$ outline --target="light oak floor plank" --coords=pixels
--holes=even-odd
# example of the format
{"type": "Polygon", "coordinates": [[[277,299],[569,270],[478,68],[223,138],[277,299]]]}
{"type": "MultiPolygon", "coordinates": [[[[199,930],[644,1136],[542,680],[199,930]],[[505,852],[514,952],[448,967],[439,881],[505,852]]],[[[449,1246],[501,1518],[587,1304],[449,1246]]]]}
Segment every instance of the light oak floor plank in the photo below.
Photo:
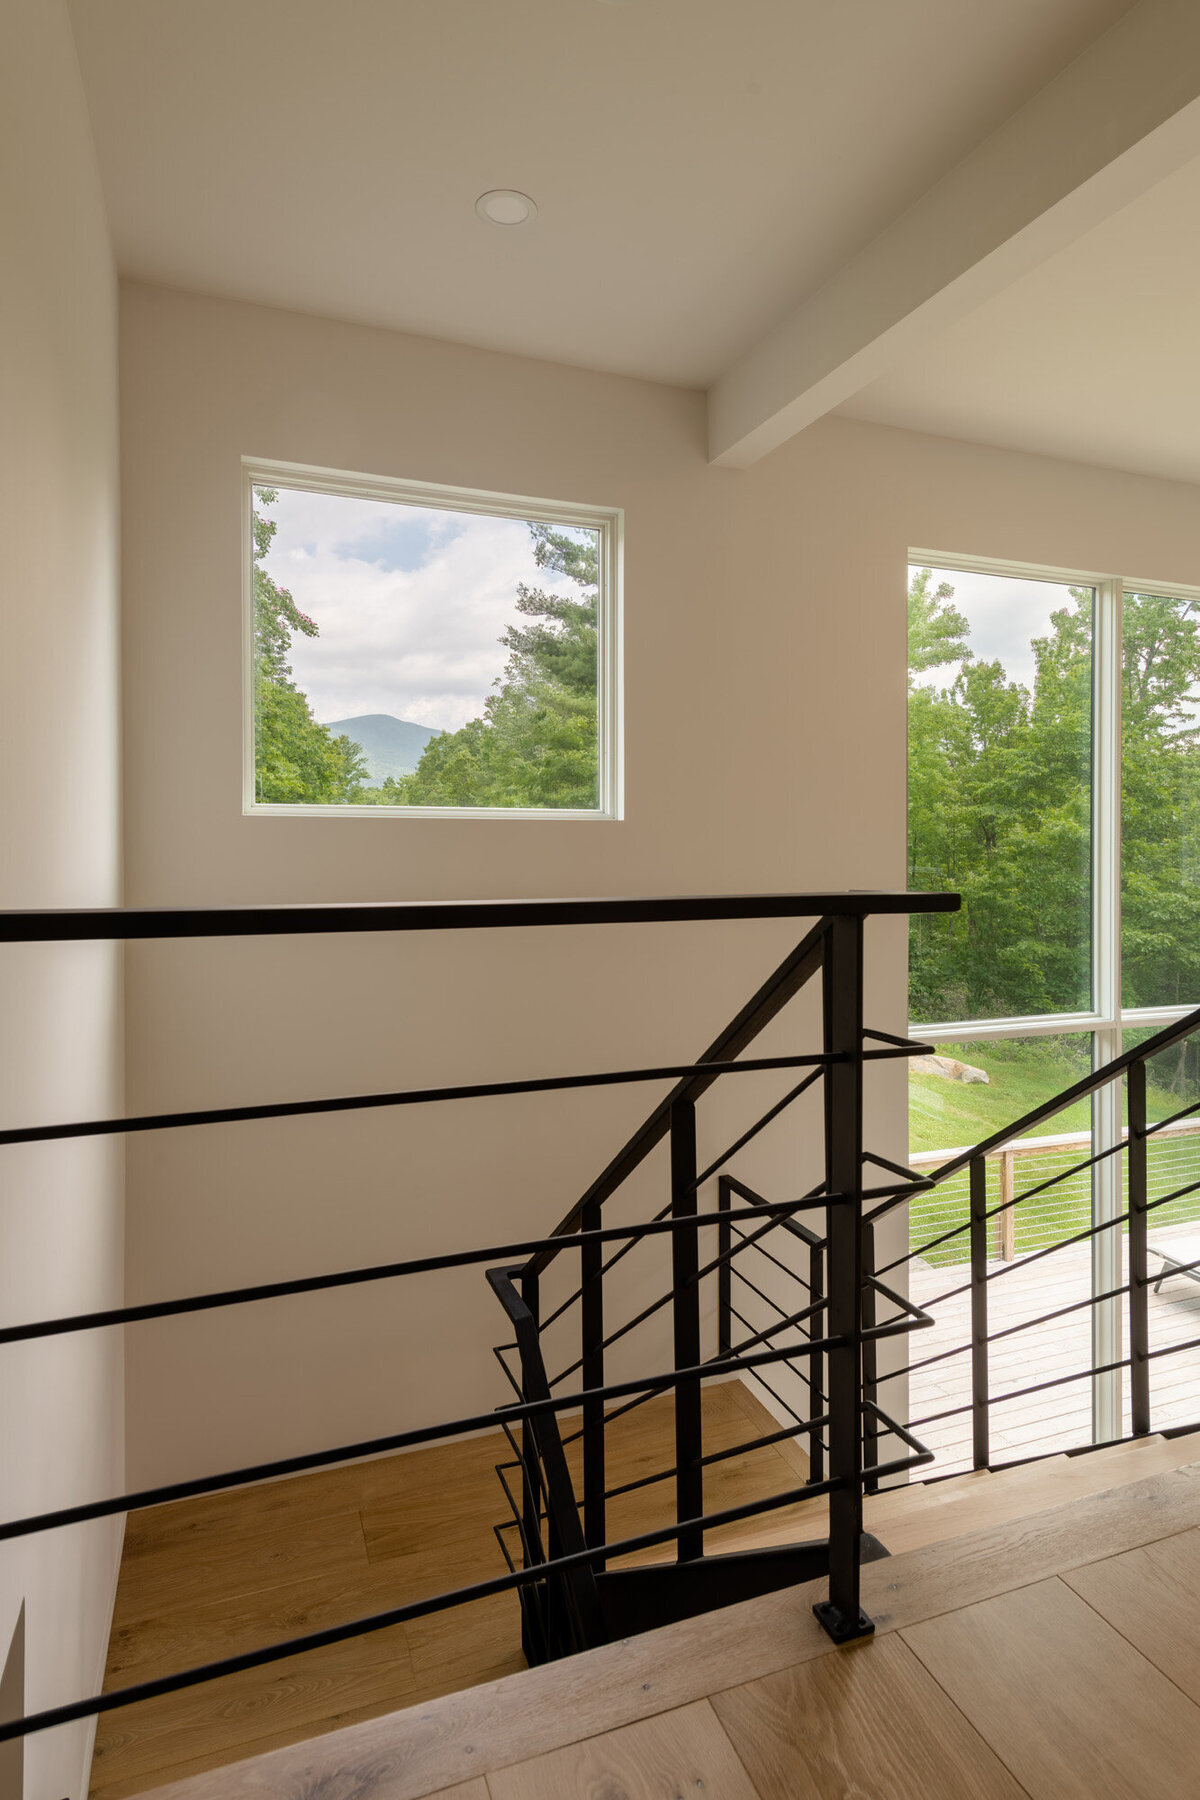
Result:
{"type": "Polygon", "coordinates": [[[884,1795],[891,1800],[1023,1800],[1026,1793],[897,1635],[852,1647],[714,1696],[713,1707],[763,1800],[836,1800],[839,1796],[884,1795]]]}
{"type": "Polygon", "coordinates": [[[714,1800],[765,1800],[756,1789],[707,1700],[605,1734],[486,1776],[491,1800],[682,1800],[682,1796],[712,1796],[714,1800]]]}
{"type": "MultiPolygon", "coordinates": [[[[129,1518],[105,1679],[106,1691],[360,1617],[503,1573],[505,1566],[492,1529],[505,1513],[494,1465],[512,1454],[501,1433],[492,1433],[401,1455],[143,1511],[129,1518]]],[[[410,1622],[384,1635],[390,1653],[382,1657],[375,1635],[106,1715],[98,1723],[92,1800],[110,1800],[382,1713],[522,1670],[519,1602],[511,1593],[410,1622]]],[[[621,1419],[610,1431],[609,1478],[613,1486],[669,1466],[673,1459],[673,1401],[662,1395],[621,1419]]],[[[796,1486],[802,1471],[774,1446],[714,1464],[707,1483],[710,1508],[796,1486]]],[[[743,1405],[739,1383],[718,1383],[703,1392],[705,1450],[730,1448],[777,1425],[751,1397],[743,1405]]],[[[610,1530],[642,1531],[670,1520],[674,1485],[668,1480],[614,1501],[610,1530]]],[[[581,1450],[577,1443],[567,1451],[578,1478],[581,1450]]]]}
{"type": "Polygon", "coordinates": [[[1200,1535],[1199,1529],[1104,1560],[1064,1575],[1067,1584],[1195,1702],[1200,1703],[1200,1535]]]}
{"type": "MultiPolygon", "coordinates": [[[[307,1800],[353,1775],[355,1800],[418,1800],[440,1788],[723,1691],[736,1671],[740,1684],[836,1653],[811,1614],[812,1603],[825,1597],[826,1583],[814,1582],[661,1629],[552,1665],[460,1692],[238,1766],[237,1800],[307,1800]]],[[[1200,1472],[1189,1467],[1066,1505],[1038,1517],[955,1541],[952,1555],[938,1545],[863,1568],[863,1602],[877,1622],[877,1645],[886,1634],[1150,1542],[1196,1528],[1200,1522],[1200,1472]]],[[[227,1772],[181,1780],[154,1800],[228,1800],[227,1772]]]]}
{"type": "Polygon", "coordinates": [[[931,1674],[1036,1800],[1196,1800],[1200,1766],[1200,1710],[1062,1581],[1054,1578],[906,1629],[902,1635],[931,1674]]]}

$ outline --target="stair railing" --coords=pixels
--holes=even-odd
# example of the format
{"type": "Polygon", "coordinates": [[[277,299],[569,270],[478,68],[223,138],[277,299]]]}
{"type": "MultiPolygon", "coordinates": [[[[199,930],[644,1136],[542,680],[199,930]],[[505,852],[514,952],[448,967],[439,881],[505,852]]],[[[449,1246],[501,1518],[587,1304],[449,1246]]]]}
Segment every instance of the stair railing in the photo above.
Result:
{"type": "MultiPolygon", "coordinates": [[[[859,1605],[864,1416],[895,1432],[912,1454],[872,1471],[879,1478],[929,1462],[929,1452],[860,1390],[864,1345],[929,1321],[911,1307],[881,1325],[863,1321],[863,1204],[891,1199],[907,1181],[866,1188],[863,1183],[865,1157],[862,1151],[862,1080],[865,1063],[928,1050],[862,1025],[862,923],[873,914],[954,911],[956,894],[732,895],[657,899],[12,912],[0,915],[0,944],[567,926],[580,924],[821,917],[817,925],[698,1062],[17,1127],[0,1131],[1,1146],[526,1094],[673,1080],[678,1084],[551,1235],[1,1327],[1,1346],[377,1282],[416,1279],[454,1268],[485,1267],[516,1335],[515,1402],[453,1419],[0,1522],[0,1542],[495,1428],[512,1433],[518,1446],[520,1560],[495,1577],[113,1691],[63,1702],[0,1726],[0,1743],[309,1652],[495,1594],[530,1591],[525,1620],[527,1650],[534,1659],[595,1641],[607,1630],[597,1604],[608,1558],[673,1544],[685,1581],[703,1564],[704,1533],[826,1492],[830,1497],[830,1539],[821,1552],[831,1597],[816,1610],[834,1637],[855,1636],[871,1628],[859,1605]],[[702,1235],[728,1223],[728,1210],[700,1211],[699,1189],[738,1149],[818,1079],[825,1094],[825,1179],[815,1194],[742,1207],[738,1216],[753,1229],[723,1257],[727,1266],[763,1232],[814,1208],[824,1213],[825,1291],[812,1315],[823,1323],[801,1343],[778,1345],[767,1331],[704,1358],[699,1310],[699,1285],[722,1265],[698,1260],[702,1235]],[[819,1358],[828,1390],[819,1413],[797,1429],[829,1433],[826,1477],[706,1515],[695,1408],[705,1380],[819,1358]],[[557,1418],[580,1411],[594,1448],[620,1404],[667,1391],[676,1395],[675,1515],[661,1526],[606,1542],[603,1531],[603,1456],[585,1475],[582,1527],[557,1418]],[[605,1379],[604,1279],[634,1244],[658,1236],[672,1242],[673,1363],[617,1382],[605,1379]],[[718,1079],[769,1071],[804,1071],[794,1089],[710,1168],[696,1172],[695,1103],[718,1079]],[[580,1253],[585,1329],[577,1388],[545,1375],[538,1280],[556,1257],[580,1253]],[[820,1052],[753,1058],[742,1053],[817,968],[822,971],[823,1045],[820,1052]],[[605,1224],[603,1203],[668,1133],[671,1138],[671,1195],[663,1213],[633,1224],[605,1224]]],[[[688,1611],[676,1575],[646,1570],[655,1594],[688,1611]]],[[[722,1590],[719,1565],[709,1591],[728,1601],[748,1590],[741,1570],[722,1590]]],[[[757,1592],[788,1579],[786,1554],[760,1577],[757,1592]]],[[[612,1571],[610,1593],[629,1592],[628,1571],[612,1571]]]]}
{"type": "MultiPolygon", "coordinates": [[[[1200,1112],[1200,1100],[1151,1123],[1147,1107],[1147,1068],[1154,1058],[1200,1033],[1200,1009],[1196,1009],[1086,1076],[976,1146],[956,1152],[934,1170],[914,1179],[914,1190],[940,1187],[966,1172],[969,1183],[968,1217],[895,1259],[879,1272],[903,1280],[897,1273],[965,1238],[968,1250],[966,1276],[921,1306],[935,1318],[946,1303],[969,1294],[970,1337],[908,1364],[894,1375],[911,1375],[935,1364],[945,1367],[970,1357],[970,1397],[962,1403],[914,1419],[911,1428],[919,1431],[969,1413],[971,1424],[971,1464],[977,1469],[1007,1466],[993,1457],[992,1409],[1103,1375],[1128,1374],[1130,1429],[1104,1441],[1144,1438],[1155,1430],[1150,1371],[1160,1360],[1200,1348],[1200,1336],[1155,1346],[1151,1343],[1149,1305],[1151,1288],[1180,1275],[1200,1274],[1200,1260],[1165,1261],[1159,1275],[1150,1272],[1148,1228],[1157,1211],[1200,1193],[1200,1178],[1183,1182],[1151,1195],[1147,1153],[1157,1138],[1166,1141],[1200,1112]],[[999,1202],[990,1201],[988,1164],[1063,1110],[1124,1081],[1128,1124],[1118,1138],[1015,1193],[1012,1177],[1001,1182],[999,1202]],[[1010,1342],[1053,1321],[1124,1301],[1127,1353],[1103,1362],[1094,1358],[1074,1368],[995,1393],[991,1379],[990,1346],[1010,1342]],[[989,1310],[998,1282],[1019,1280],[1022,1272],[1063,1251],[1123,1230],[1127,1251],[1126,1279],[998,1330],[990,1327],[989,1310]],[[1123,1171],[1124,1208],[1023,1254],[1017,1249],[1020,1209],[1034,1199],[1115,1161],[1123,1171]]],[[[903,1202],[903,1194],[886,1197],[865,1217],[865,1229],[903,1202]]],[[[1196,1418],[1166,1428],[1169,1436],[1200,1426],[1200,1402],[1196,1418]]],[[[1067,1447],[1073,1454],[1100,1446],[1091,1442],[1067,1447]]],[[[1065,1151],[1074,1136],[1050,1141],[1065,1151]]]]}
{"type": "MultiPolygon", "coordinates": [[[[859,1603],[863,1489],[928,1459],[923,1446],[878,1408],[877,1341],[928,1323],[921,1312],[864,1270],[863,1202],[909,1191],[912,1173],[863,1149],[863,1075],[867,1061],[924,1054],[927,1047],[866,1028],[863,1022],[863,917],[849,912],[823,916],[654,1111],[564,1218],[558,1229],[571,1244],[582,1234],[579,1280],[543,1318],[541,1283],[559,1253],[547,1248],[520,1270],[521,1292],[541,1338],[573,1314],[577,1327],[574,1356],[548,1380],[550,1391],[577,1378],[584,1394],[580,1427],[564,1442],[581,1446],[584,1534],[604,1586],[608,1502],[633,1491],[672,1481],[678,1563],[704,1564],[705,1468],[785,1439],[804,1438],[809,1444],[809,1492],[830,1491],[828,1538],[819,1545],[829,1569],[830,1597],[818,1616],[839,1642],[872,1629],[859,1603]],[[742,1131],[734,1143],[699,1171],[696,1146],[696,1103],[814,976],[821,976],[822,1052],[794,1086],[742,1131]],[[616,1343],[669,1309],[674,1368],[674,1463],[616,1487],[607,1485],[606,1437],[617,1421],[653,1397],[649,1389],[616,1409],[606,1409],[606,1356],[616,1343]],[[595,1238],[606,1205],[664,1138],[670,1147],[669,1198],[655,1218],[671,1222],[671,1268],[653,1299],[619,1326],[606,1328],[609,1272],[635,1247],[630,1242],[606,1260],[595,1238]],[[796,1206],[822,1215],[820,1234],[792,1215],[761,1216],[769,1203],[728,1171],[725,1165],[819,1082],[823,1101],[824,1180],[796,1206]],[[809,1416],[803,1416],[771,1388],[770,1375],[754,1364],[749,1370],[794,1422],[706,1456],[703,1437],[702,1376],[736,1368],[738,1357],[794,1329],[799,1341],[779,1358],[783,1368],[804,1367],[809,1416]],[[771,1258],[807,1287],[804,1303],[757,1332],[731,1305],[732,1281],[746,1278],[738,1259],[776,1230],[804,1249],[809,1274],[771,1258]],[[716,1175],[720,1221],[715,1259],[701,1262],[698,1193],[716,1175]],[[704,1359],[702,1284],[717,1277],[717,1356],[704,1359]],[[735,1193],[756,1203],[756,1228],[735,1238],[730,1203],[735,1193]],[[891,1432],[912,1454],[879,1465],[881,1434],[891,1432]],[[884,1186],[863,1187],[866,1162],[876,1163],[894,1178],[884,1186]],[[732,1322],[736,1316],[751,1334],[735,1343],[732,1322]],[[892,1309],[885,1324],[875,1316],[881,1295],[892,1309]]],[[[532,1478],[523,1455],[497,1468],[503,1482],[512,1474],[527,1503],[532,1478]]],[[[496,1349],[519,1399],[532,1396],[504,1358],[516,1345],[496,1349]]],[[[513,1518],[500,1532],[529,1539],[508,1486],[513,1518]]]]}

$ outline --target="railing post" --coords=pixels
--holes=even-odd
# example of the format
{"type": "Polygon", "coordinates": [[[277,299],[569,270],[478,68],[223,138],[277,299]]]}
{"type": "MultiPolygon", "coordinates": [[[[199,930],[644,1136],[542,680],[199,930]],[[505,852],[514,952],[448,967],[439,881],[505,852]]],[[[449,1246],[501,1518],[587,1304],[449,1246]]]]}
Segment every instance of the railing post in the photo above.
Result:
{"type": "Polygon", "coordinates": [[[971,1280],[970,1297],[972,1346],[971,1363],[972,1385],[973,1465],[977,1469],[987,1469],[990,1461],[990,1441],[988,1325],[988,1284],[987,1280],[988,1240],[986,1158],[977,1155],[969,1164],[971,1280]]]}
{"type": "Polygon", "coordinates": [[[1151,1410],[1149,1372],[1149,1287],[1147,1247],[1147,1204],[1146,1073],[1144,1060],[1132,1063],[1127,1070],[1128,1153],[1128,1228],[1131,1428],[1134,1436],[1149,1436],[1151,1429],[1151,1410]]]}
{"type": "Polygon", "coordinates": [[[721,1174],[718,1179],[718,1210],[721,1216],[718,1229],[717,1312],[718,1356],[730,1356],[732,1349],[732,1263],[731,1190],[728,1176],[721,1174]]]}
{"type": "Polygon", "coordinates": [[[1001,1151],[999,1161],[1000,1183],[999,1199],[1003,1210],[996,1216],[999,1259],[1008,1263],[1016,1259],[1016,1209],[1013,1203],[1015,1195],[1015,1151],[1009,1146],[1001,1151]]]}
{"type": "MultiPolygon", "coordinates": [[[[824,1351],[808,1357],[810,1416],[819,1418],[825,1410],[827,1385],[825,1380],[826,1358],[824,1351]]],[[[809,1253],[809,1271],[810,1301],[815,1304],[825,1297],[825,1248],[812,1247],[809,1253]]],[[[809,1482],[819,1482],[825,1479],[825,1453],[821,1432],[827,1428],[821,1427],[809,1435],[809,1482]]],[[[827,1313],[815,1312],[809,1327],[809,1338],[826,1336],[827,1313]]]]}
{"type": "MultiPolygon", "coordinates": [[[[605,1542],[606,1472],[604,1400],[587,1390],[602,1390],[605,1378],[603,1277],[604,1246],[599,1242],[581,1245],[581,1292],[582,1382],[585,1393],[582,1411],[583,1483],[585,1537],[589,1549],[605,1542]]],[[[580,1230],[584,1233],[601,1230],[601,1205],[592,1201],[582,1210],[580,1230]]]]}
{"type": "MultiPolygon", "coordinates": [[[[533,1419],[525,1418],[520,1427],[520,1451],[522,1486],[523,1542],[526,1568],[541,1551],[543,1486],[541,1465],[533,1419]]],[[[522,1599],[522,1650],[531,1666],[542,1659],[548,1648],[548,1600],[544,1589],[540,1596],[540,1625],[542,1644],[536,1642],[530,1609],[538,1605],[538,1590],[529,1587],[522,1599]]],[[[537,1274],[526,1269],[520,1279],[521,1296],[532,1318],[535,1331],[540,1328],[540,1282],[537,1274]]],[[[522,1398],[528,1398],[527,1375],[524,1355],[521,1359],[522,1374],[521,1387],[522,1398]]],[[[549,1529],[549,1509],[547,1505],[547,1533],[549,1529]]]]}
{"type": "Polygon", "coordinates": [[[863,1026],[863,935],[861,919],[836,916],[827,921],[823,975],[824,1050],[839,1059],[826,1066],[824,1078],[826,1183],[831,1202],[827,1208],[827,1331],[834,1343],[828,1354],[829,1474],[833,1484],[829,1498],[829,1599],[813,1609],[832,1639],[841,1642],[870,1633],[875,1627],[860,1606],[860,1569],[863,1505],[862,1482],[862,1235],[861,1231],[863,1026]]]}
{"type": "MultiPolygon", "coordinates": [[[[684,1223],[671,1232],[674,1342],[674,1368],[697,1367],[701,1361],[698,1227],[684,1223]]],[[[701,1390],[698,1377],[675,1386],[674,1395],[677,1521],[697,1518],[703,1514],[703,1495],[701,1390]]],[[[692,1101],[681,1099],[672,1104],[670,1122],[672,1217],[684,1222],[698,1211],[695,1107],[692,1101]]],[[[697,1528],[679,1535],[676,1558],[683,1562],[703,1555],[703,1531],[697,1528]]]]}
{"type": "MultiPolygon", "coordinates": [[[[876,1266],[873,1224],[864,1223],[862,1230],[862,1324],[864,1332],[870,1331],[877,1323],[877,1296],[871,1280],[876,1266]]],[[[863,1461],[867,1476],[864,1486],[866,1493],[878,1493],[878,1482],[870,1472],[879,1464],[879,1424],[875,1414],[864,1405],[862,1419],[863,1441],[863,1461]]],[[[863,1400],[878,1406],[878,1366],[877,1343],[874,1338],[864,1336],[862,1347],[862,1366],[863,1400]]]]}

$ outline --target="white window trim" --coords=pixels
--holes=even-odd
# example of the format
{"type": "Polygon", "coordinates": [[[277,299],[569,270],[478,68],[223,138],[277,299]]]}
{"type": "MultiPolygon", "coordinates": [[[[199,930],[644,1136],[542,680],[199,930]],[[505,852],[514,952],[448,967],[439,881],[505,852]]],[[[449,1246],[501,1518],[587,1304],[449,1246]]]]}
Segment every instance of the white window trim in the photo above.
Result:
{"type": "Polygon", "coordinates": [[[1121,785],[1120,748],[1122,657],[1121,611],[1124,592],[1160,594],[1200,602],[1200,587],[1169,581],[1145,581],[1103,573],[915,548],[909,551],[908,565],[1091,587],[1097,592],[1093,646],[1092,819],[1092,880],[1093,994],[1096,1010],[1058,1014],[909,1024],[912,1032],[920,1038],[944,1042],[1120,1030],[1146,1025],[1162,1027],[1186,1016],[1195,1006],[1122,1008],[1120,998],[1120,807],[1121,785]]]}
{"type": "Polygon", "coordinates": [[[246,816],[367,819],[615,822],[623,818],[623,510],[400,479],[243,456],[242,526],[243,812],[246,816]],[[259,802],[255,796],[254,637],[252,529],[253,490],[257,486],[273,486],[506,517],[516,517],[595,530],[598,535],[598,693],[598,804],[596,808],[440,807],[369,806],[259,802]]]}
{"type": "MultiPolygon", "coordinates": [[[[912,549],[908,565],[1094,588],[1092,751],[1092,995],[1096,1011],[910,1025],[910,1034],[935,1043],[1085,1033],[1091,1036],[1093,1068],[1101,1066],[1120,1052],[1123,1031],[1145,1025],[1159,1028],[1186,1016],[1194,1007],[1123,1008],[1121,1002],[1121,714],[1123,662],[1122,609],[1125,592],[1161,594],[1200,602],[1199,587],[942,552],[912,549]]],[[[1122,1358],[1123,1317],[1120,1296],[1095,1303],[1091,1309],[1092,1368],[1106,1371],[1092,1376],[1092,1441],[1105,1442],[1122,1435],[1123,1370],[1107,1368],[1122,1358]]],[[[1092,1238],[1092,1293],[1109,1295],[1120,1286],[1122,1252],[1119,1229],[1092,1238]]],[[[1111,1086],[1092,1098],[1093,1154],[1112,1147],[1121,1140],[1121,1094],[1111,1086]]],[[[1095,1165],[1093,1180],[1093,1222],[1117,1221],[1121,1213],[1120,1174],[1117,1158],[1095,1165]]]]}

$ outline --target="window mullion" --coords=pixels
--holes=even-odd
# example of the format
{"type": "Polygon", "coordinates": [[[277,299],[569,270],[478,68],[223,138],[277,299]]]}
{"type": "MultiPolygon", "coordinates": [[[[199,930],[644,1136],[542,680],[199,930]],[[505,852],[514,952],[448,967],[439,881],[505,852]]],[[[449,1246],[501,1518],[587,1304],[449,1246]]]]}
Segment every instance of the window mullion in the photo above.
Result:
{"type": "MultiPolygon", "coordinates": [[[[1093,1005],[1106,1024],[1093,1035],[1093,1067],[1101,1066],[1120,1051],[1120,853],[1122,633],[1120,581],[1108,580],[1096,587],[1093,644],[1093,782],[1092,786],[1093,894],[1093,1005]]],[[[1102,1442],[1121,1436],[1123,1387],[1121,1369],[1112,1369],[1092,1378],[1092,1440],[1102,1442]]],[[[1120,1299],[1110,1299],[1091,1308],[1093,1368],[1103,1367],[1121,1359],[1122,1319],[1120,1299]]],[[[1092,1238],[1092,1294],[1111,1293],[1122,1284],[1122,1239],[1119,1226],[1092,1238]]],[[[1093,1224],[1099,1225],[1121,1214],[1121,1159],[1112,1157],[1094,1166],[1092,1181],[1093,1224]]],[[[1111,1085],[1092,1097],[1093,1154],[1120,1142],[1121,1093],[1111,1085]]]]}

